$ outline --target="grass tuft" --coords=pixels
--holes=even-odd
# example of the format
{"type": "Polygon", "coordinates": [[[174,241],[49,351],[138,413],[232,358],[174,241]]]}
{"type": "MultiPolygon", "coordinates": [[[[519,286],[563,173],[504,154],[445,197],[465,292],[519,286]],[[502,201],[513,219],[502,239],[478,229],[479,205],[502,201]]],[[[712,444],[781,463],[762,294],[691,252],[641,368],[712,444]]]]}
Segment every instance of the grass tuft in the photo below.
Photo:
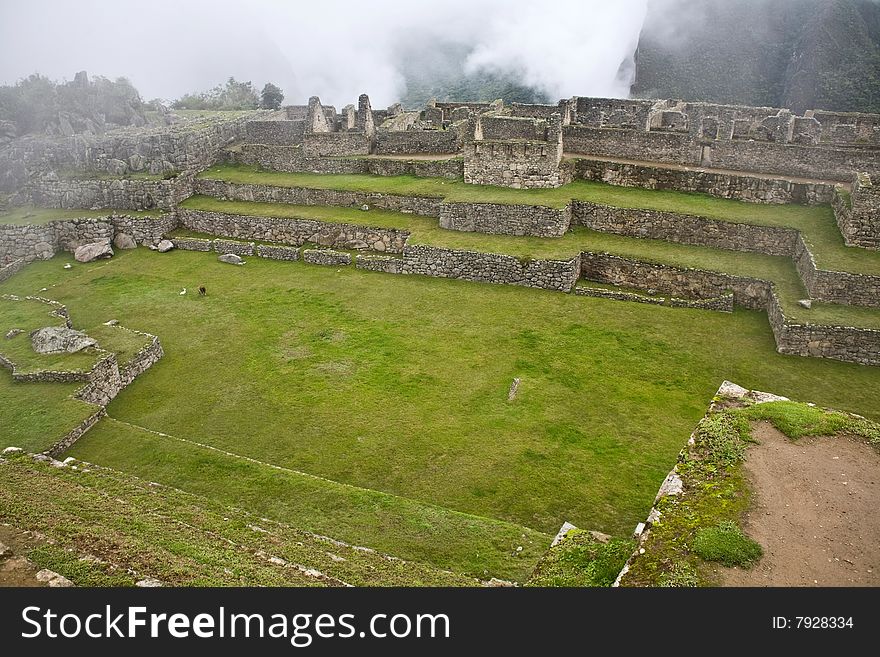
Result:
{"type": "Polygon", "coordinates": [[[749,566],[760,558],[763,553],[761,546],[755,541],[744,534],[734,521],[725,521],[713,527],[703,528],[697,532],[693,545],[693,551],[703,559],[707,561],[719,562],[728,567],[737,566],[749,566]]]}

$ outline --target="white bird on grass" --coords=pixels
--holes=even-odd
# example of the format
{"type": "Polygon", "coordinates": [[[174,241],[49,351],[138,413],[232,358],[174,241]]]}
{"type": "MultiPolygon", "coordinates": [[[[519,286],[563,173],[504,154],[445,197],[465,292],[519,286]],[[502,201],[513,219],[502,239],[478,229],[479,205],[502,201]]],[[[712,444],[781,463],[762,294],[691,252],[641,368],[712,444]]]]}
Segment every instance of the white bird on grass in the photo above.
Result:
{"type": "Polygon", "coordinates": [[[179,293],[179,295],[183,296],[184,295],[187,293],[187,289],[185,288],[183,288],[179,293]]]}

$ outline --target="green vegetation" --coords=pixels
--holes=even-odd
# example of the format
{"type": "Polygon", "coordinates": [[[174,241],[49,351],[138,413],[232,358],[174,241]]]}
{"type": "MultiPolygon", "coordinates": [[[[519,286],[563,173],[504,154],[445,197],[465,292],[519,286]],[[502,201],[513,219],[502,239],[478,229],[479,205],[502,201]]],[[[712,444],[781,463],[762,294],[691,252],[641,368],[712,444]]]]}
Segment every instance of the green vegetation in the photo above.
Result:
{"type": "Polygon", "coordinates": [[[105,127],[143,125],[145,118],[144,112],[146,108],[138,92],[126,78],[120,77],[112,80],[99,76],[93,76],[90,81],[84,74],[77,74],[73,81],[60,83],[38,74],[32,74],[11,85],[0,86],[0,123],[14,136],[51,132],[57,134],[71,134],[89,131],[93,133],[105,127]]]}
{"type": "Polygon", "coordinates": [[[709,552],[714,534],[705,534],[707,528],[736,525],[750,504],[750,493],[741,465],[750,436],[748,422],[734,410],[724,410],[702,418],[695,432],[695,444],[680,457],[677,469],[684,485],[681,495],[663,497],[657,505],[661,520],[653,525],[645,546],[646,552],[635,558],[627,575],[621,584],[625,586],[688,586],[712,584],[713,579],[695,545],[697,536],[702,533],[706,553],[715,556],[717,552],[709,552]]]}
{"type": "MultiPolygon", "coordinates": [[[[880,252],[845,246],[830,206],[810,206],[757,204],[718,198],[703,194],[624,187],[589,181],[576,181],[556,189],[521,190],[508,188],[474,185],[438,178],[419,178],[411,176],[332,175],[322,174],[269,172],[248,166],[225,165],[210,168],[200,177],[238,183],[340,190],[442,198],[449,201],[538,205],[561,208],[574,199],[625,208],[638,208],[689,214],[727,222],[794,228],[801,231],[821,268],[880,275],[880,252]]],[[[544,241],[560,241],[565,238],[552,238],[544,241]]],[[[516,237],[513,242],[529,239],[516,237]]]]}
{"type": "Polygon", "coordinates": [[[751,421],[768,421],[777,429],[791,439],[796,439],[806,436],[827,436],[843,434],[853,435],[867,439],[870,444],[880,447],[880,426],[866,419],[835,411],[830,411],[806,404],[788,401],[781,401],[756,405],[743,409],[741,415],[751,421]]]}
{"type": "MultiPolygon", "coordinates": [[[[219,85],[205,92],[199,93],[189,93],[174,101],[171,106],[173,110],[195,110],[232,111],[253,110],[260,107],[260,97],[251,81],[242,82],[236,81],[234,77],[230,77],[224,85],[219,85]]],[[[269,99],[276,100],[276,94],[270,92],[269,99]]],[[[271,85],[279,92],[278,88],[271,85]]],[[[265,87],[262,93],[266,93],[265,87]]],[[[277,99],[279,104],[281,99],[277,99]]]]}
{"type": "Polygon", "coordinates": [[[706,561],[719,562],[728,567],[737,566],[749,566],[762,557],[763,551],[759,544],[745,535],[734,521],[723,521],[718,526],[702,528],[697,531],[693,544],[693,551],[700,557],[706,561]]]}
{"type": "Polygon", "coordinates": [[[666,571],[660,574],[657,584],[657,586],[665,588],[690,588],[697,587],[699,583],[699,578],[695,569],[688,562],[679,562],[674,564],[666,571]]]}
{"type": "MultiPolygon", "coordinates": [[[[111,402],[108,412],[121,422],[103,421],[73,447],[73,455],[246,508],[286,523],[482,577],[505,576],[524,581],[562,520],[624,537],[646,513],[657,487],[722,379],[880,418],[880,368],[778,355],[764,314],[739,310],[729,314],[619,303],[529,289],[414,276],[396,276],[251,258],[245,267],[229,267],[210,254],[176,251],[160,255],[142,248],[63,271],[68,255],[33,264],[0,286],[0,293],[28,294],[50,286],[52,296],[67,305],[77,326],[95,327],[113,317],[124,326],[160,335],[166,356],[111,402]],[[516,400],[507,402],[507,391],[514,376],[522,380],[516,400]],[[199,446],[195,442],[281,468],[285,472],[199,446]],[[177,292],[206,285],[207,297],[177,292]],[[168,434],[169,438],[131,428],[123,422],[168,434]],[[325,485],[290,470],[330,479],[325,485]]],[[[31,395],[32,386],[9,384],[0,388],[4,435],[31,436],[35,418],[51,412],[58,426],[57,397],[31,395]]]]}
{"type": "Polygon", "coordinates": [[[610,587],[635,547],[635,541],[612,539],[605,543],[597,540],[587,531],[574,529],[569,531],[562,541],[550,550],[539,563],[526,585],[537,587],[610,587]]]}
{"type": "Polygon", "coordinates": [[[64,319],[50,314],[54,307],[38,301],[16,301],[0,299],[0,332],[4,337],[10,330],[17,329],[23,331],[11,338],[4,338],[0,344],[0,354],[15,364],[17,373],[29,373],[46,370],[77,372],[88,372],[100,357],[95,349],[86,349],[78,353],[46,354],[37,354],[31,344],[30,333],[37,329],[49,326],[64,326],[64,319]]]}
{"type": "Polygon", "coordinates": [[[715,581],[705,562],[719,562],[727,566],[751,564],[762,556],[761,547],[742,532],[737,523],[749,506],[750,490],[741,467],[751,440],[750,422],[768,421],[792,439],[805,436],[849,434],[863,437],[876,447],[880,441],[880,425],[867,419],[796,402],[779,401],[717,411],[701,420],[695,433],[695,444],[682,455],[677,468],[684,485],[682,495],[662,498],[658,505],[661,520],[654,524],[645,545],[646,553],[637,557],[623,583],[628,586],[690,586],[711,584],[715,581]]]}
{"type": "Polygon", "coordinates": [[[76,444],[68,454],[132,473],[148,481],[157,481],[213,499],[221,503],[245,508],[258,515],[352,543],[361,544],[405,558],[432,564],[439,567],[482,577],[487,574],[508,579],[524,580],[551,541],[551,536],[515,524],[458,512],[412,499],[331,481],[300,472],[234,456],[195,444],[160,435],[111,419],[105,419],[76,444]]]}
{"type": "Polygon", "coordinates": [[[0,224],[40,225],[59,220],[82,218],[103,218],[115,214],[123,214],[138,217],[158,217],[164,213],[160,210],[144,210],[140,211],[128,210],[111,210],[67,209],[45,208],[30,206],[21,206],[0,211],[0,224]]]}
{"type": "Polygon", "coordinates": [[[83,559],[73,551],[69,551],[53,544],[45,544],[30,550],[26,556],[40,568],[51,570],[62,575],[78,586],[101,587],[107,587],[134,586],[137,580],[130,573],[123,571],[117,567],[91,559],[83,559]]]}
{"type": "Polygon", "coordinates": [[[10,455],[0,460],[0,517],[19,528],[39,533],[47,543],[30,551],[29,556],[42,566],[53,569],[80,585],[131,585],[135,580],[152,576],[167,585],[288,585],[303,586],[352,584],[357,585],[476,585],[475,580],[420,564],[389,560],[382,555],[359,550],[205,499],[106,469],[89,466],[85,469],[59,468],[34,461],[26,455],[10,455]],[[300,568],[312,568],[332,579],[308,576],[300,568]]]}
{"type": "Polygon", "coordinates": [[[335,221],[406,230],[411,233],[409,244],[426,244],[438,247],[504,254],[522,258],[567,260],[582,251],[603,252],[648,262],[715,271],[775,282],[786,316],[797,321],[880,328],[880,313],[877,309],[817,303],[808,311],[796,303],[807,295],[792,261],[787,257],[738,252],[655,240],[619,236],[576,227],[560,238],[526,237],[443,230],[435,218],[372,209],[366,212],[353,208],[295,205],[222,200],[200,196],[187,199],[181,207],[210,211],[259,216],[297,217],[327,221],[335,221]]]}

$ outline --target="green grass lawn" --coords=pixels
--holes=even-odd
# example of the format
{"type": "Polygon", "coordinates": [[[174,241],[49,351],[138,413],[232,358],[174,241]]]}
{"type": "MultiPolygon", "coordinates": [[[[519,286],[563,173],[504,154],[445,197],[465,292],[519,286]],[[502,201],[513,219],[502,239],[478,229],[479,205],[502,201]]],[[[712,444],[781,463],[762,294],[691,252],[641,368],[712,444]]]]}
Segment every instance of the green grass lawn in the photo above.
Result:
{"type": "Polygon", "coordinates": [[[642,261],[721,272],[775,282],[786,315],[796,321],[880,328],[880,310],[831,304],[817,304],[809,311],[799,306],[797,301],[808,296],[791,258],[747,253],[602,233],[581,227],[575,227],[560,238],[525,237],[444,230],[435,218],[374,209],[365,212],[357,208],[325,206],[309,206],[241,201],[227,201],[205,196],[195,196],[181,203],[184,208],[236,214],[288,218],[300,218],[402,229],[411,232],[410,243],[465,250],[505,254],[523,258],[550,259],[568,259],[583,251],[605,252],[642,261]]]}
{"type": "MultiPolygon", "coordinates": [[[[261,461],[424,505],[522,527],[526,551],[565,521],[625,538],[647,512],[657,488],[722,379],[880,419],[880,368],[777,354],[764,313],[743,311],[730,314],[623,303],[529,289],[414,276],[405,277],[251,258],[243,268],[223,265],[211,254],[176,251],[161,255],[139,249],[62,272],[65,256],[33,264],[0,286],[0,293],[26,294],[55,284],[51,295],[67,305],[77,325],[94,326],[108,319],[159,335],[167,355],[113,401],[107,411],[119,420],[261,461]],[[516,400],[507,402],[507,390],[514,376],[523,379],[516,400]],[[177,292],[205,284],[208,297],[177,292]]],[[[350,541],[360,534],[392,554],[410,554],[468,572],[485,564],[490,572],[518,573],[508,529],[497,529],[490,554],[474,555],[460,531],[441,516],[385,524],[390,516],[358,493],[355,511],[338,497],[297,497],[302,475],[286,483],[262,468],[248,473],[243,461],[172,439],[134,439],[107,423],[75,446],[73,454],[235,503],[255,506],[265,515],[309,530],[325,514],[350,541]],[[417,544],[419,521],[450,538],[417,544]],[[367,531],[372,508],[382,530],[367,531]]],[[[25,434],[33,416],[54,407],[54,400],[30,397],[26,386],[6,386],[3,406],[28,410],[2,418],[17,436],[25,434]]]]}
{"type": "Polygon", "coordinates": [[[164,213],[160,210],[108,210],[44,208],[32,206],[22,206],[9,209],[0,213],[0,224],[25,225],[40,225],[59,220],[82,218],[102,218],[114,214],[122,214],[140,217],[158,217],[164,213]]]}
{"type": "Polygon", "coordinates": [[[757,204],[713,197],[705,194],[623,187],[592,181],[576,181],[556,189],[523,190],[489,186],[469,185],[461,181],[407,176],[335,175],[322,174],[269,172],[248,166],[223,165],[213,167],[201,174],[202,178],[223,180],[231,182],[383,193],[444,198],[449,201],[543,205],[562,208],[573,199],[626,208],[640,208],[696,215],[729,222],[795,228],[803,233],[820,267],[828,269],[880,275],[880,252],[845,246],[830,206],[814,206],[757,204]]]}

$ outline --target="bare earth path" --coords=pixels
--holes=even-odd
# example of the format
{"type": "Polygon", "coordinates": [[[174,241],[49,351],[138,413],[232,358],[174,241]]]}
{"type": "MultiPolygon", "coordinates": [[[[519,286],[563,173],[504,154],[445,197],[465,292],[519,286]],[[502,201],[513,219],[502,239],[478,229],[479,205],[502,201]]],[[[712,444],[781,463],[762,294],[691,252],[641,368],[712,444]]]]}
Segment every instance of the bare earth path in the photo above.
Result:
{"type": "Polygon", "coordinates": [[[748,448],[745,469],[754,490],[753,507],[745,519],[744,528],[747,534],[760,543],[765,551],[763,557],[751,570],[719,568],[722,584],[728,586],[880,586],[880,517],[877,513],[877,505],[880,500],[880,455],[867,444],[845,437],[804,438],[793,442],[768,423],[759,423],[752,433],[759,443],[748,448]]]}

